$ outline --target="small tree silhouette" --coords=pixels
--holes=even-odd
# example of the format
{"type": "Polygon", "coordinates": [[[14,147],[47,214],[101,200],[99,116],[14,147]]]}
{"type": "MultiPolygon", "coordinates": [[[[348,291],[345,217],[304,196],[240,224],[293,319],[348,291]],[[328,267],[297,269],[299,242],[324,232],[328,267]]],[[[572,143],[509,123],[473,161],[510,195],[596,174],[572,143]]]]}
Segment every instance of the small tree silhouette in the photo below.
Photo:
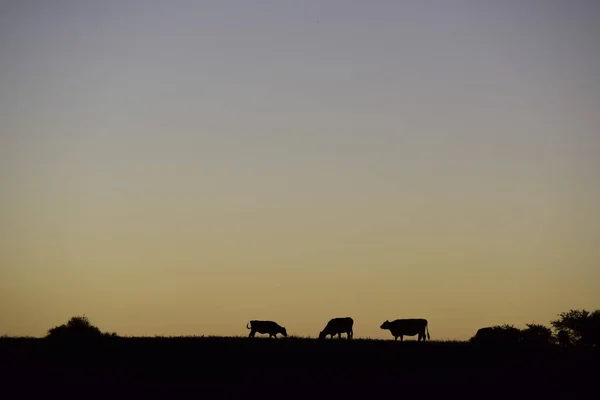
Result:
{"type": "Polygon", "coordinates": [[[555,330],[560,331],[562,330],[568,332],[569,336],[577,342],[583,339],[586,342],[597,342],[600,331],[600,310],[596,310],[591,313],[584,309],[580,310],[571,309],[567,312],[559,313],[559,318],[551,322],[551,324],[555,330]]]}
{"type": "Polygon", "coordinates": [[[48,331],[46,338],[53,339],[60,339],[75,340],[101,338],[103,335],[99,328],[92,325],[86,316],[74,316],[67,323],[53,328],[48,331]]]}

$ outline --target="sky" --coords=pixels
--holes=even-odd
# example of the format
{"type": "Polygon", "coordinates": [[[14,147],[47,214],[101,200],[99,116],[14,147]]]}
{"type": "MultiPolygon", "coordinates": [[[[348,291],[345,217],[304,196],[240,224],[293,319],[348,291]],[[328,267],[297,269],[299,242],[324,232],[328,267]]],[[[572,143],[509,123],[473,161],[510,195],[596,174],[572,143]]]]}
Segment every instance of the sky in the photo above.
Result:
{"type": "Polygon", "coordinates": [[[355,337],[392,338],[380,323],[397,318],[427,318],[432,340],[469,339],[480,327],[506,323],[521,327],[532,322],[547,324],[563,310],[600,308],[600,2],[593,0],[489,0],[257,0],[173,1],[143,0],[3,0],[0,9],[0,335],[43,336],[52,327],[84,313],[101,330],[126,335],[247,335],[246,323],[251,319],[276,320],[292,335],[316,337],[331,317],[353,317],[355,337]]]}

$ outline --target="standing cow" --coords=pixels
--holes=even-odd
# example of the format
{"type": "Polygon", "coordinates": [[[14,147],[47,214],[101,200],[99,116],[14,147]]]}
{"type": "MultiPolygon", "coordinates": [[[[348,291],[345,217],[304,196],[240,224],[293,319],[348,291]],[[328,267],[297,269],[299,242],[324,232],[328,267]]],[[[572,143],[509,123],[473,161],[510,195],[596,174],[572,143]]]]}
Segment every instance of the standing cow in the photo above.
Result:
{"type": "Polygon", "coordinates": [[[428,329],[428,321],[425,319],[397,319],[391,322],[387,320],[379,327],[382,329],[388,329],[394,337],[396,341],[399,336],[403,342],[403,336],[411,336],[418,335],[418,341],[425,340],[426,336],[429,341],[430,337],[428,329]]]}
{"type": "Polygon", "coordinates": [[[265,334],[269,334],[269,338],[277,337],[278,332],[287,338],[287,333],[286,328],[281,326],[275,322],[271,321],[265,321],[251,320],[247,325],[247,329],[251,329],[249,337],[254,337],[256,333],[265,334]]]}
{"type": "Polygon", "coordinates": [[[340,339],[342,333],[347,333],[347,339],[350,340],[353,336],[353,319],[349,317],[342,317],[340,318],[334,318],[329,321],[324,329],[319,333],[319,339],[325,339],[330,334],[332,339],[337,334],[340,339]]]}

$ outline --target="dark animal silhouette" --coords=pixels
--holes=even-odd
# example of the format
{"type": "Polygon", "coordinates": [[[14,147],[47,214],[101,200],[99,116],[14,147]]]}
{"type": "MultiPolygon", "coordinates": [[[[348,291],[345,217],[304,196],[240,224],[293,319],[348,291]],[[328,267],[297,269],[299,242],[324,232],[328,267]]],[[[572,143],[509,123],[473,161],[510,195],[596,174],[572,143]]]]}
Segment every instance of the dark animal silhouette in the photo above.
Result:
{"type": "Polygon", "coordinates": [[[388,329],[394,337],[396,341],[399,336],[403,342],[403,336],[411,336],[418,335],[418,341],[425,340],[426,336],[429,341],[430,337],[428,329],[428,321],[425,319],[418,318],[420,319],[398,319],[391,321],[386,320],[380,327],[382,329],[388,329]]]}
{"type": "Polygon", "coordinates": [[[475,336],[470,340],[473,342],[487,344],[503,344],[516,343],[520,342],[521,338],[521,334],[518,328],[510,327],[503,327],[496,326],[492,327],[487,327],[481,328],[477,331],[475,336]]]}
{"type": "Polygon", "coordinates": [[[561,347],[566,347],[571,345],[571,340],[570,336],[568,332],[564,330],[560,330],[557,334],[557,338],[558,342],[561,347]]]}
{"type": "Polygon", "coordinates": [[[325,339],[330,334],[332,339],[337,334],[340,339],[342,333],[346,333],[349,340],[353,337],[353,319],[349,317],[341,317],[339,318],[334,318],[329,321],[324,329],[319,333],[319,339],[325,339]]]}
{"type": "Polygon", "coordinates": [[[287,333],[286,328],[281,326],[275,322],[271,321],[267,321],[251,320],[247,325],[247,329],[251,329],[249,337],[254,337],[256,333],[265,334],[269,334],[269,337],[277,337],[278,332],[287,338],[287,333]]]}

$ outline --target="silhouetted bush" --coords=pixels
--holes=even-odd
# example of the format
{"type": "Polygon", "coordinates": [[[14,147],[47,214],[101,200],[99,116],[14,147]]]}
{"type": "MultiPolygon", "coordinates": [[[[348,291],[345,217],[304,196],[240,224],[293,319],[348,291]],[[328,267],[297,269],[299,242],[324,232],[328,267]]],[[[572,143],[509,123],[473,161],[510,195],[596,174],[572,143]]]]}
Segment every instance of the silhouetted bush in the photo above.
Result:
{"type": "Polygon", "coordinates": [[[490,344],[514,344],[519,342],[521,338],[521,331],[512,325],[506,324],[502,325],[498,325],[479,329],[475,335],[469,340],[471,343],[490,344]]]}
{"type": "Polygon", "coordinates": [[[535,345],[548,345],[554,343],[554,338],[551,329],[541,324],[526,324],[527,328],[522,330],[521,331],[521,340],[523,343],[535,345]]]}
{"type": "Polygon", "coordinates": [[[551,324],[556,331],[566,331],[569,335],[576,343],[585,345],[600,344],[600,310],[596,310],[591,313],[584,309],[580,310],[571,309],[567,312],[559,313],[559,318],[551,322],[551,324]]]}
{"type": "Polygon", "coordinates": [[[577,343],[579,345],[600,345],[600,310],[596,310],[589,315],[580,338],[577,343]]]}
{"type": "Polygon", "coordinates": [[[585,310],[572,310],[567,311],[560,314],[558,319],[551,321],[551,324],[556,331],[563,330],[569,333],[570,337],[576,340],[580,338],[583,331],[584,327],[586,321],[589,316],[589,312],[585,310]]]}
{"type": "Polygon", "coordinates": [[[80,340],[99,339],[105,335],[99,329],[91,324],[87,317],[83,316],[77,316],[71,318],[67,323],[50,329],[47,334],[46,338],[56,340],[80,340]]]}

